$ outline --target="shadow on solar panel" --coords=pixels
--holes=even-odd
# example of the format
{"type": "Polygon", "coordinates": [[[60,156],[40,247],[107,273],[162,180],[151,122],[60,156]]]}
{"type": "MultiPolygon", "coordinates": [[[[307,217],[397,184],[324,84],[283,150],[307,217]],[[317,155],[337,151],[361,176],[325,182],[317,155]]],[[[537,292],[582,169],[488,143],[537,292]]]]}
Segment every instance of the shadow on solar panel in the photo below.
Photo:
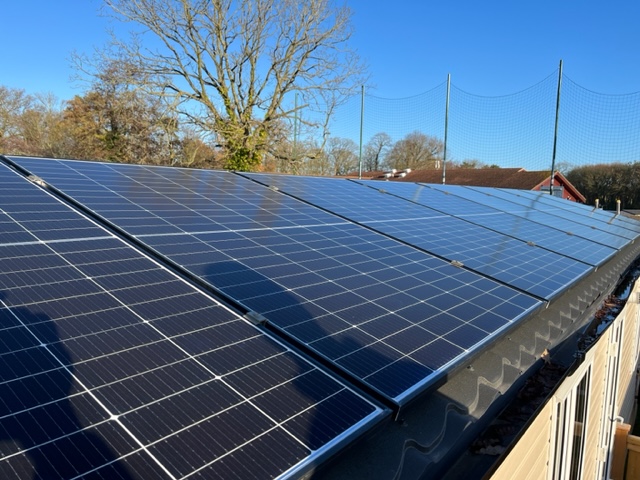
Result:
{"type": "Polygon", "coordinates": [[[234,478],[297,478],[323,461],[325,457],[389,414],[248,323],[237,314],[57,200],[0,164],[0,207],[5,215],[0,230],[0,479],[99,479],[234,478]],[[76,229],[59,228],[61,218],[72,219],[76,229]]]}
{"type": "MultiPolygon", "coordinates": [[[[455,359],[464,351],[432,331],[448,334],[454,319],[442,319],[440,327],[432,322],[430,331],[411,319],[404,302],[399,297],[397,305],[380,301],[386,308],[371,302],[354,301],[356,294],[332,282],[313,283],[322,278],[310,272],[304,274],[305,282],[296,275],[273,280],[238,262],[227,261],[208,265],[199,273],[209,282],[217,286],[226,294],[241,301],[250,311],[259,312],[268,327],[282,332],[288,340],[294,339],[309,348],[330,364],[336,365],[384,396],[402,398],[439,378],[443,373],[442,367],[455,359]],[[407,315],[389,313],[397,309],[407,315]]],[[[470,342],[468,348],[483,339],[469,335],[458,342],[470,342]]],[[[428,306],[415,307],[415,314],[421,318],[428,306]]],[[[234,359],[211,358],[217,365],[234,359]]],[[[389,297],[388,302],[395,301],[389,297]]]]}
{"type": "MultiPolygon", "coordinates": [[[[73,362],[69,351],[62,345],[55,323],[45,316],[22,306],[11,310],[0,308],[0,330],[4,331],[0,346],[0,456],[5,458],[3,472],[8,466],[17,478],[71,478],[102,465],[102,471],[107,477],[134,480],[117,460],[124,453],[130,453],[137,448],[114,431],[105,413],[91,406],[93,402],[78,390],[73,378],[73,362]],[[117,446],[117,453],[104,441],[109,439],[112,446],[117,446]],[[86,424],[87,419],[94,425],[86,424]],[[40,343],[48,345],[44,349],[40,343]]],[[[0,291],[0,301],[5,299],[0,291]]]]}

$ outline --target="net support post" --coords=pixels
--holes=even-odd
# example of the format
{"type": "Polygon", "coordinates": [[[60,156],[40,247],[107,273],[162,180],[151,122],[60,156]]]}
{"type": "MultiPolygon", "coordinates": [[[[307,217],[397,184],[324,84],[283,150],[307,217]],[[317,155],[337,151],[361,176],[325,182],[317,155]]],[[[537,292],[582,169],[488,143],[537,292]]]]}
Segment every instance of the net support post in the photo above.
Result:
{"type": "Polygon", "coordinates": [[[555,122],[554,131],[553,148],[551,170],[549,189],[549,194],[553,195],[554,180],[555,172],[555,168],[557,147],[559,116],[561,96],[561,92],[563,71],[563,63],[562,58],[559,63],[559,70],[558,79],[557,94],[555,114],[555,122]]]}

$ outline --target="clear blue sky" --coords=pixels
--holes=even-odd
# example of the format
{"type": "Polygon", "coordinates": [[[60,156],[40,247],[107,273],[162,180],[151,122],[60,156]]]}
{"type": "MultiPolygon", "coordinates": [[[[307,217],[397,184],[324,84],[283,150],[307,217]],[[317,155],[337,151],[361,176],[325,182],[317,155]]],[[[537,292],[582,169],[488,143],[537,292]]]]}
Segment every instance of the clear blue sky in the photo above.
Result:
{"type": "MultiPolygon", "coordinates": [[[[345,0],[352,10],[355,29],[353,44],[368,64],[374,89],[368,91],[379,97],[398,98],[422,93],[444,82],[448,73],[452,74],[452,83],[467,92],[489,96],[510,94],[531,86],[556,71],[560,59],[564,59],[564,73],[583,87],[602,93],[628,93],[640,90],[640,1],[550,0],[442,0],[438,2],[423,0],[345,0]]],[[[2,41],[0,45],[0,85],[25,89],[28,93],[51,92],[63,100],[83,91],[72,84],[69,57],[72,50],[89,53],[107,40],[108,19],[99,15],[101,0],[23,0],[2,2],[2,41]]]]}

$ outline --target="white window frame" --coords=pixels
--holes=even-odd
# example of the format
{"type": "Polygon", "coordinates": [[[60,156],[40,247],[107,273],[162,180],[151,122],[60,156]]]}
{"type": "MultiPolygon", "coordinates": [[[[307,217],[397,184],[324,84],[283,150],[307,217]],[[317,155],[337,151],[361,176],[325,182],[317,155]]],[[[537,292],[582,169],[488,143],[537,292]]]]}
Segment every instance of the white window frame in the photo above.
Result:
{"type": "Polygon", "coordinates": [[[552,431],[550,446],[548,480],[573,480],[582,478],[582,473],[584,462],[584,452],[587,441],[587,434],[590,405],[591,371],[591,362],[585,361],[571,377],[576,380],[572,382],[567,382],[554,394],[554,407],[551,425],[552,431]],[[584,387],[584,410],[580,413],[578,409],[581,405],[580,392],[581,387],[584,387]],[[574,452],[574,445],[576,441],[576,436],[581,433],[581,442],[579,446],[579,451],[574,452]],[[573,470],[575,453],[579,456],[573,470]],[[582,423],[576,420],[582,415],[582,423]]]}
{"type": "Polygon", "coordinates": [[[603,408],[601,431],[599,446],[601,452],[598,458],[597,467],[596,478],[610,478],[611,463],[613,452],[613,445],[617,423],[616,418],[619,407],[617,400],[618,396],[620,372],[620,359],[623,336],[624,318],[619,317],[611,327],[614,331],[610,337],[608,348],[605,383],[606,387],[603,408]]]}

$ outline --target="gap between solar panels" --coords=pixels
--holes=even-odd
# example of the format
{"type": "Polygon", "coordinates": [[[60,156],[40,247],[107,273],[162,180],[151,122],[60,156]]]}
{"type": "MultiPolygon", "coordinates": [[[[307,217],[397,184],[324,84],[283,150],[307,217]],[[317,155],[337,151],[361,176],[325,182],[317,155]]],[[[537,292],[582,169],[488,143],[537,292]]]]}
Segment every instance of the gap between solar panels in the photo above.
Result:
{"type": "MultiPolygon", "coordinates": [[[[511,212],[482,204],[479,198],[473,199],[475,194],[488,199],[491,195],[486,192],[474,191],[464,187],[457,187],[459,191],[470,194],[465,196],[455,194],[445,187],[419,183],[415,184],[407,182],[387,182],[384,189],[379,188],[380,181],[349,179],[353,182],[418,205],[424,206],[447,215],[453,215],[451,202],[465,213],[455,215],[462,220],[510,237],[516,240],[525,241],[527,245],[540,248],[548,252],[559,254],[596,269],[614,256],[617,250],[606,242],[595,240],[591,238],[572,235],[569,231],[551,227],[511,212]],[[570,243],[566,239],[567,235],[571,236],[570,243]],[[428,199],[423,198],[429,192],[428,199]]],[[[554,207],[563,206],[571,201],[557,202],[554,207]]],[[[640,221],[638,225],[630,224],[629,228],[634,227],[640,233],[640,221]]],[[[518,191],[521,195],[534,194],[537,192],[518,191]]],[[[549,262],[553,269],[554,274],[556,273],[553,262],[549,262]]],[[[608,218],[606,222],[611,223],[612,219],[608,218]]],[[[544,195],[537,193],[545,200],[544,195]]],[[[584,214],[584,209],[579,213],[584,214]]]]}

